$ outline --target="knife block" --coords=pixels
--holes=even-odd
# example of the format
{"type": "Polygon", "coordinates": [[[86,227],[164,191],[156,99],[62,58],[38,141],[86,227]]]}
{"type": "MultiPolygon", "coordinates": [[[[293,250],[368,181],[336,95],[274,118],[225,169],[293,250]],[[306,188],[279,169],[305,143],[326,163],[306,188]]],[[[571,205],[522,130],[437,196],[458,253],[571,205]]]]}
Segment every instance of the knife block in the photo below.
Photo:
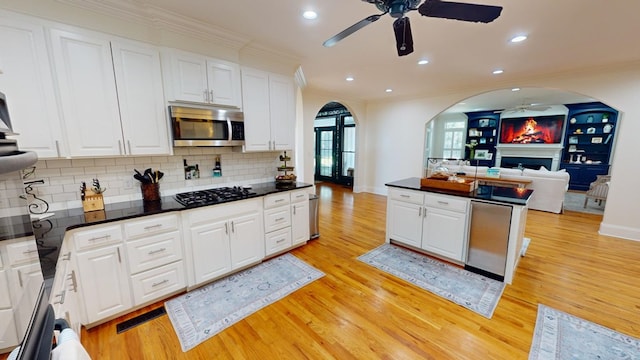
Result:
{"type": "Polygon", "coordinates": [[[97,194],[90,190],[86,190],[84,199],[82,202],[84,212],[96,211],[99,210],[104,210],[104,204],[103,195],[100,193],[97,194]]]}

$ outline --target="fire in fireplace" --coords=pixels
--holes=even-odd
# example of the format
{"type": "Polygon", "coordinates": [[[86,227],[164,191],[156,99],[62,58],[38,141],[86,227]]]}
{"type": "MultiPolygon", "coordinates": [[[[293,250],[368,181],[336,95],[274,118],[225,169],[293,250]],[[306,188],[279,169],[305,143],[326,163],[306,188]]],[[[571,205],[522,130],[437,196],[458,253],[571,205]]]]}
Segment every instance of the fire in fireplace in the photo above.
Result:
{"type": "Polygon", "coordinates": [[[564,115],[554,115],[550,116],[527,117],[511,118],[505,118],[501,119],[499,143],[506,144],[557,144],[561,143],[563,126],[565,117],[564,115]]]}

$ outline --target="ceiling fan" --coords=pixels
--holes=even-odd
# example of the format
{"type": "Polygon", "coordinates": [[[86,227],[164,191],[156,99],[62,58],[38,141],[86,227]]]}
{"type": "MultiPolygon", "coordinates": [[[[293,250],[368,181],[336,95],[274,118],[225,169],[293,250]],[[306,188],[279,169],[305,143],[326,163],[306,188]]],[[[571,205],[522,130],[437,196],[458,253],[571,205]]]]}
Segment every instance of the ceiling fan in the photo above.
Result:
{"type": "Polygon", "coordinates": [[[500,110],[494,111],[494,113],[512,113],[516,112],[535,111],[545,111],[551,108],[551,107],[547,105],[537,104],[520,104],[522,105],[517,105],[513,107],[500,110]]]}
{"type": "Polygon", "coordinates": [[[426,0],[419,6],[418,6],[422,0],[361,0],[375,5],[383,13],[369,16],[347,28],[324,42],[324,47],[330,47],[369,24],[378,20],[381,16],[389,14],[396,19],[393,24],[396,41],[396,46],[399,56],[407,55],[413,52],[413,40],[411,31],[409,18],[405,16],[408,11],[418,10],[421,15],[430,17],[450,19],[463,21],[488,23],[496,19],[502,11],[502,7],[496,6],[474,4],[435,0],[426,0]]]}

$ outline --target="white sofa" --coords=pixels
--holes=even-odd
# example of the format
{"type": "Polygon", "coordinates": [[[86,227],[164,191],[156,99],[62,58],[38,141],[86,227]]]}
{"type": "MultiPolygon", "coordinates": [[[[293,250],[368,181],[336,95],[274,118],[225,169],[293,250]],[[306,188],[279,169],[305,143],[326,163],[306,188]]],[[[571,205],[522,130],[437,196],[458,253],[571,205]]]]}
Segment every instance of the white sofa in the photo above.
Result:
{"type": "MultiPolygon", "coordinates": [[[[527,169],[522,170],[518,169],[500,168],[500,178],[509,179],[526,179],[531,181],[527,188],[534,190],[528,204],[529,209],[558,213],[563,212],[563,203],[565,194],[568,190],[570,175],[565,170],[555,171],[549,171],[543,167],[539,170],[527,169]]],[[[479,167],[453,164],[443,164],[451,173],[462,172],[469,176],[485,176],[487,171],[488,167],[478,166],[479,167]]]]}

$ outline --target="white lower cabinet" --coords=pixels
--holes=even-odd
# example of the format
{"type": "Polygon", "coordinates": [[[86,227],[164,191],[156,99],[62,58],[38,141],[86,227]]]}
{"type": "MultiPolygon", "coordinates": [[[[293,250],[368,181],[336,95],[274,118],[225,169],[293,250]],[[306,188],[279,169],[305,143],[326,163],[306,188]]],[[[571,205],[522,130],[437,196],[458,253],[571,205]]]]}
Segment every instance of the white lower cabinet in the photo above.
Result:
{"type": "Polygon", "coordinates": [[[185,288],[185,281],[184,268],[182,260],[131,276],[132,289],[133,295],[134,305],[141,305],[155,300],[167,295],[185,288]]]}
{"type": "Polygon", "coordinates": [[[123,257],[123,245],[119,244],[77,253],[77,263],[86,318],[85,323],[89,324],[120,313],[130,309],[132,305],[128,275],[123,257]]]}
{"type": "Polygon", "coordinates": [[[291,192],[291,222],[292,244],[295,245],[304,243],[310,239],[309,212],[310,211],[309,204],[309,196],[306,190],[291,192]]]}
{"type": "Polygon", "coordinates": [[[194,287],[227,274],[234,270],[259,262],[264,258],[265,253],[263,216],[261,199],[248,199],[227,204],[215,205],[191,210],[183,211],[183,221],[185,240],[187,272],[187,283],[189,287],[194,287]]]}
{"type": "Polygon", "coordinates": [[[468,228],[469,200],[458,197],[403,189],[390,188],[387,207],[387,240],[393,240],[417,248],[425,250],[432,254],[462,263],[465,262],[468,228]]]}

